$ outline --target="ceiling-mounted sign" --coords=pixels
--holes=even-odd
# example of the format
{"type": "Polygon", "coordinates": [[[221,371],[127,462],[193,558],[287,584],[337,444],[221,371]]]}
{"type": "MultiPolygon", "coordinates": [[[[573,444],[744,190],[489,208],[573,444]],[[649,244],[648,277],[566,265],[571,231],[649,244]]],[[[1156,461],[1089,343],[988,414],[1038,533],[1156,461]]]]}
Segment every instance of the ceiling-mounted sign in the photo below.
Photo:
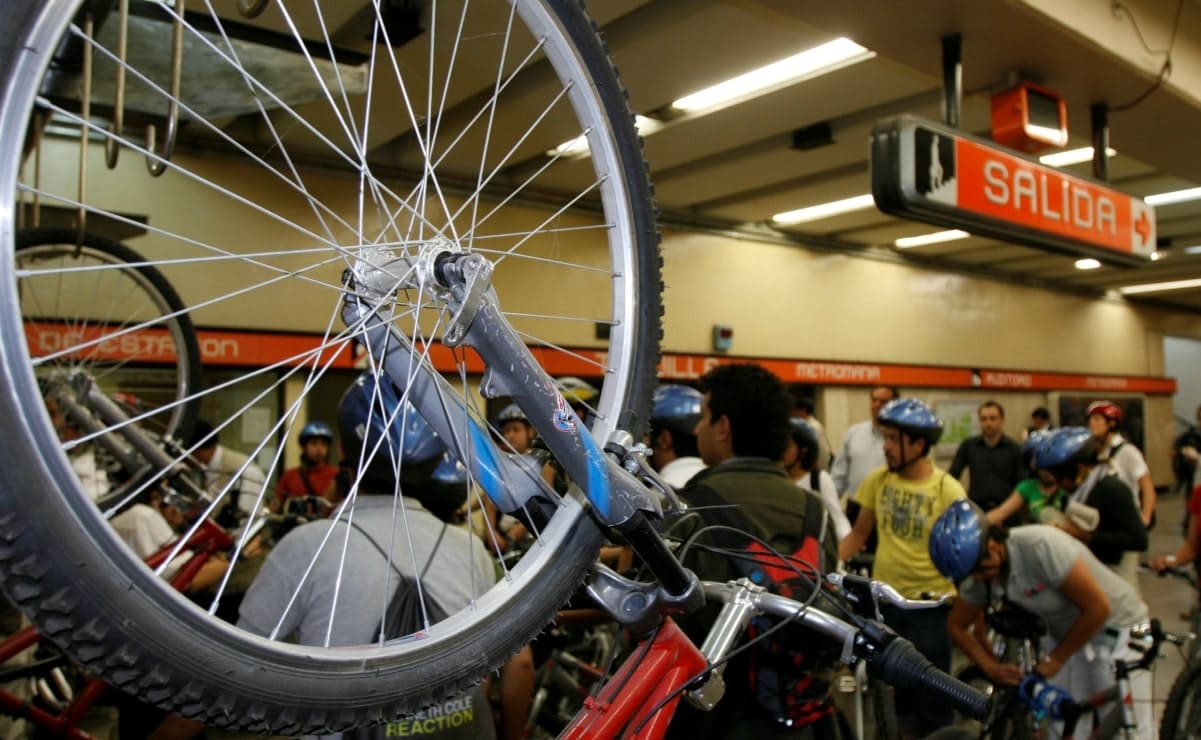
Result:
{"type": "Polygon", "coordinates": [[[1068,174],[942,124],[906,115],[877,123],[873,131],[871,168],[873,196],[878,207],[886,213],[938,225],[963,229],[975,234],[1074,255],[1087,255],[1110,263],[1141,264],[1150,258],[1156,247],[1155,210],[1141,200],[1092,180],[1068,174]]]}

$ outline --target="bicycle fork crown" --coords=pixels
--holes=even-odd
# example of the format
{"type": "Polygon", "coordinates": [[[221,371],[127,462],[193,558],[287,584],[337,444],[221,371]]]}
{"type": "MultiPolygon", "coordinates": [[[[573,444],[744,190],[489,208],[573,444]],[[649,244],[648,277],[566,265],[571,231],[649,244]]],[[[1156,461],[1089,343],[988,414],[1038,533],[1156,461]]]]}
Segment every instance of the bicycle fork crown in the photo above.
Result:
{"type": "Polygon", "coordinates": [[[441,237],[432,240],[406,245],[401,252],[389,247],[371,247],[364,250],[346,276],[357,295],[378,307],[387,302],[400,290],[415,290],[417,304],[445,303],[453,313],[443,337],[444,344],[454,347],[461,343],[490,286],[492,265],[478,253],[462,252],[448,239],[441,237]]]}

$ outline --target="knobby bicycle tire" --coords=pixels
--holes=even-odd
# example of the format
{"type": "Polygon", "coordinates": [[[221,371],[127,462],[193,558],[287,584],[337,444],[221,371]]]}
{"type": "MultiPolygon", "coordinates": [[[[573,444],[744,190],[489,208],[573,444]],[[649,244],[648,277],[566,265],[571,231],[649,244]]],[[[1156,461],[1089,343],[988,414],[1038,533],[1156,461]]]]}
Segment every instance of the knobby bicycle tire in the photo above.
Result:
{"type": "Polygon", "coordinates": [[[874,731],[874,736],[883,740],[900,740],[902,736],[895,704],[895,692],[891,686],[875,678],[869,678],[869,692],[871,696],[872,720],[874,731]]]}
{"type": "Polygon", "coordinates": [[[1165,704],[1162,717],[1159,736],[1163,740],[1185,740],[1189,738],[1201,737],[1201,663],[1192,658],[1184,667],[1173,684],[1165,704]]]}
{"type": "MultiPolygon", "coordinates": [[[[0,576],[5,590],[49,638],[113,684],[153,704],[211,724],[285,735],[322,732],[388,719],[459,692],[499,665],[538,632],[580,583],[603,538],[578,497],[556,499],[552,517],[527,557],[464,610],[433,626],[424,639],[350,648],[313,648],[257,637],[217,619],[173,591],[133,556],[82,492],[43,406],[21,324],[14,264],[0,266],[0,340],[5,350],[0,417],[7,420],[6,465],[0,466],[0,576]]],[[[140,143],[80,119],[56,81],[70,65],[54,55],[72,46],[103,46],[86,40],[75,18],[79,0],[0,5],[0,70],[0,197],[12,204],[34,192],[68,207],[79,206],[69,175],[35,182],[21,168],[34,112],[51,113],[119,143],[123,161],[114,174],[92,167],[90,214],[121,220],[133,206],[149,210],[148,263],[181,289],[197,326],[256,320],[255,305],[237,307],[238,289],[224,285],[265,266],[268,276],[250,287],[286,286],[279,300],[310,301],[292,296],[317,285],[323,311],[338,315],[337,259],[364,253],[383,240],[362,227],[363,210],[341,223],[363,232],[344,237],[324,220],[339,217],[320,198],[341,192],[319,179],[323,167],[346,152],[336,146],[301,177],[282,145],[294,140],[272,128],[273,145],[232,139],[254,127],[214,130],[237,116],[185,108],[189,129],[200,137],[189,160],[178,149],[160,184],[129,180],[147,153],[140,143]],[[279,189],[299,204],[297,212],[273,211],[236,192],[245,182],[279,189]],[[317,249],[292,248],[297,232],[319,246],[330,243],[325,262],[311,261],[334,278],[295,263],[317,249]],[[222,159],[216,164],[196,156],[219,144],[227,156],[252,157],[250,176],[222,159]],[[246,219],[247,227],[225,235],[222,209],[246,219]],[[154,207],[178,191],[190,195],[162,213],[154,207]],[[269,231],[279,222],[292,241],[269,231]],[[196,245],[209,249],[199,257],[187,250],[196,245]],[[133,187],[138,201],[121,200],[133,187]]],[[[502,286],[519,298],[582,300],[595,279],[606,289],[602,307],[569,313],[550,329],[517,327],[540,353],[592,364],[605,382],[596,401],[593,433],[603,442],[615,428],[642,434],[654,379],[661,328],[661,261],[647,169],[625,92],[596,27],[578,1],[516,0],[519,19],[529,27],[530,57],[516,64],[501,56],[496,83],[473,122],[508,115],[508,84],[552,81],[591,147],[592,166],[582,165],[584,186],[572,186],[574,171],[558,182],[578,189],[525,192],[521,166],[482,148],[480,176],[466,182],[460,210],[447,215],[447,235],[470,213],[470,237],[503,245],[486,252],[497,261],[561,269],[563,279],[535,291],[527,281],[502,286]],[[493,189],[509,182],[515,202],[544,220],[547,201],[553,218],[514,237],[501,228],[485,233],[470,202],[517,211],[504,225],[530,216],[493,189]],[[586,344],[562,327],[607,325],[595,359],[559,344],[586,344]],[[575,232],[601,234],[599,257],[568,258],[575,232]],[[544,252],[522,254],[527,241],[544,252]]],[[[406,215],[427,220],[425,208],[450,210],[437,180],[424,170],[406,215]]],[[[388,229],[399,229],[389,182],[359,174],[359,195],[379,196],[388,229]]],[[[234,48],[188,27],[194,46],[212,45],[211,58],[237,61],[234,48]]],[[[469,27],[456,42],[500,45],[509,37],[469,27]]],[[[321,354],[305,355],[304,391],[328,369],[321,354]]],[[[258,119],[260,132],[301,107],[284,101],[258,119]]],[[[310,62],[325,92],[337,91],[328,68],[310,60],[308,46],[295,53],[310,62]]],[[[434,119],[412,116],[419,143],[435,141],[434,119]]],[[[288,425],[272,428],[254,452],[272,439],[292,440],[295,416],[284,415],[288,425]]],[[[400,69],[383,44],[370,47],[381,68],[400,69]]],[[[476,3],[472,10],[506,19],[508,4],[476,3]]],[[[254,106],[270,98],[270,87],[257,81],[247,102],[254,106]]],[[[12,240],[12,212],[0,213],[0,239],[12,240]]],[[[522,304],[510,314],[513,322],[544,317],[522,304]]],[[[342,348],[353,339],[327,329],[323,342],[342,348]]],[[[550,107],[529,126],[562,121],[550,107]]],[[[251,83],[245,65],[229,63],[236,80],[251,83]]],[[[155,2],[160,24],[171,12],[155,2]]],[[[366,151],[366,125],[357,151],[366,151]]],[[[467,236],[456,247],[473,248],[467,236]]]]}

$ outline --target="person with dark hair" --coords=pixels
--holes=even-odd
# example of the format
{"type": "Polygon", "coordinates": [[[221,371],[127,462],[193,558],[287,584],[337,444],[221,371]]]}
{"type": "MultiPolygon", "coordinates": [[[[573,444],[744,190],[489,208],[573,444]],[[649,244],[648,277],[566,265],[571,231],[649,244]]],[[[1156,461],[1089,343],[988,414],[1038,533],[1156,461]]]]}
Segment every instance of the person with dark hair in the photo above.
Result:
{"type": "Polygon", "coordinates": [[[816,469],[828,470],[832,461],[832,452],[829,440],[822,422],[816,417],[814,405],[808,399],[799,399],[794,404],[794,418],[798,418],[806,423],[813,429],[819,444],[814,463],[816,469]]]}
{"type": "Polygon", "coordinates": [[[651,451],[650,464],[668,484],[678,489],[683,487],[697,473],[706,467],[700,456],[695,431],[702,414],[704,399],[700,391],[687,386],[672,384],[665,384],[657,387],[652,397],[652,407],[650,418],[649,446],[651,451]]]}
{"type": "Polygon", "coordinates": [[[215,499],[229,496],[217,520],[225,526],[234,526],[255,511],[256,503],[262,498],[263,506],[270,505],[270,499],[264,492],[266,485],[266,477],[262,470],[245,454],[220,444],[218,431],[206,420],[197,420],[188,444],[191,455],[203,468],[203,487],[215,499]]]}
{"type": "MultiPolygon", "coordinates": [[[[389,380],[367,371],[343,394],[337,416],[345,458],[339,483],[343,494],[354,499],[339,517],[304,523],[279,540],[241,604],[237,626],[256,634],[292,638],[302,645],[355,646],[378,641],[382,612],[403,578],[419,583],[424,610],[450,615],[466,607],[495,581],[495,569],[488,547],[463,528],[450,526],[431,513],[429,506],[439,506],[446,492],[435,471],[447,464],[446,447],[412,405],[403,402],[389,380]],[[399,506],[404,506],[404,516],[393,516],[399,506]]],[[[439,716],[456,715],[456,728],[449,722],[424,736],[451,738],[495,737],[488,702],[478,687],[439,707],[439,716]]],[[[423,732],[421,719],[405,718],[378,730],[373,736],[403,735],[423,732]]]]}
{"type": "Polygon", "coordinates": [[[1196,423],[1191,425],[1173,441],[1171,453],[1173,472],[1176,478],[1177,488],[1187,496],[1191,495],[1195,488],[1201,484],[1201,466],[1197,465],[1201,458],[1201,405],[1195,413],[1196,423]]]}
{"type": "Polygon", "coordinates": [[[1107,464],[1110,471],[1120,478],[1133,495],[1136,507],[1140,513],[1143,524],[1149,527],[1153,524],[1157,493],[1146,462],[1138,448],[1123,437],[1119,429],[1125,417],[1121,407],[1111,401],[1104,400],[1092,403],[1087,407],[1088,431],[1102,444],[1099,449],[1097,459],[1107,464]]]}
{"type": "Polygon", "coordinates": [[[1104,443],[1092,435],[1088,429],[1077,427],[1062,427],[1053,431],[1036,449],[1034,456],[1034,468],[1046,472],[1067,495],[1068,504],[1081,503],[1097,511],[1096,527],[1090,532],[1070,516],[1056,524],[1085,544],[1099,560],[1112,568],[1138,590],[1137,555],[1130,556],[1126,554],[1146,551],[1148,544],[1148,536],[1130,489],[1098,459],[1104,443]]]}
{"type": "MultiPolygon", "coordinates": [[[[864,479],[869,473],[885,464],[883,448],[883,436],[877,421],[880,410],[889,402],[900,398],[899,390],[892,386],[875,386],[869,393],[871,419],[851,425],[845,434],[840,452],[834,459],[830,467],[830,472],[850,521],[854,522],[861,506],[855,499],[855,495],[864,479]]],[[[872,530],[862,550],[871,557],[877,550],[877,533],[872,530]]]]}
{"type": "MultiPolygon", "coordinates": [[[[954,586],[933,565],[929,553],[930,530],[938,516],[952,503],[965,497],[964,489],[957,480],[935,466],[929,455],[943,432],[943,422],[921,400],[905,398],[891,401],[880,410],[878,420],[883,433],[883,448],[886,464],[867,475],[855,496],[860,505],[851,534],[839,544],[840,558],[848,560],[861,550],[874,530],[880,532],[873,576],[891,585],[907,598],[937,597],[954,592],[954,586]]],[[[887,624],[913,643],[938,669],[950,671],[951,647],[943,628],[948,607],[907,611],[884,606],[881,610],[887,624]]],[[[905,733],[923,737],[952,722],[951,707],[923,692],[898,689],[895,693],[898,721],[905,733]]]]}
{"type": "Polygon", "coordinates": [[[1066,495],[1047,471],[1036,470],[1033,466],[1034,454],[1040,444],[1048,438],[1051,430],[1032,432],[1021,445],[1021,458],[1024,469],[1031,472],[1031,476],[1020,481],[1008,498],[997,507],[987,511],[986,516],[991,526],[998,527],[1016,518],[1025,523],[1053,524],[1061,517],[1066,504],[1066,495]]]}
{"type": "Polygon", "coordinates": [[[1197,423],[1189,425],[1186,430],[1175,438],[1170,452],[1173,472],[1176,482],[1175,488],[1183,493],[1188,497],[1201,482],[1201,466],[1197,465],[1201,458],[1201,406],[1196,411],[1197,423]]]}
{"type": "Polygon", "coordinates": [[[276,513],[286,510],[291,499],[321,499],[319,510],[307,505],[304,513],[311,515],[324,515],[335,504],[337,497],[334,481],[339,468],[328,463],[329,452],[334,441],[334,433],[329,425],[321,421],[310,421],[299,431],[298,440],[301,451],[300,465],[285,471],[277,482],[272,508],[276,513]]]}
{"type": "Polygon", "coordinates": [[[828,472],[816,468],[820,446],[816,430],[806,421],[792,416],[788,443],[781,459],[781,464],[795,485],[808,492],[818,495],[824,504],[837,541],[841,542],[850,532],[851,526],[842,507],[838,493],[828,472]]]}
{"type": "MultiPolygon", "coordinates": [[[[959,585],[959,593],[945,625],[952,641],[998,685],[1017,686],[1024,676],[1016,666],[1002,664],[971,632],[991,600],[1002,597],[1043,619],[1054,645],[1033,671],[1065,687],[1075,699],[1082,699],[1114,685],[1114,661],[1136,659],[1141,654],[1131,646],[1130,627],[1146,621],[1149,609],[1131,586],[1104,566],[1084,545],[1053,526],[1031,525],[1007,530],[990,526],[981,510],[968,500],[953,503],[936,521],[930,539],[930,557],[941,574],[959,585]]],[[[1133,705],[1142,737],[1151,737],[1154,726],[1150,672],[1138,670],[1131,675],[1133,705]]],[[[1090,736],[1091,715],[1084,713],[1075,736],[1090,736]]]]}
{"type": "Polygon", "coordinates": [[[966,469],[969,473],[968,497],[986,511],[1000,506],[1020,482],[1028,477],[1029,469],[1024,467],[1021,460],[1021,446],[1004,433],[1004,408],[998,403],[989,399],[980,405],[977,412],[981,433],[965,440],[960,444],[948,472],[953,478],[960,479],[966,469]]]}
{"type": "Polygon", "coordinates": [[[882,432],[878,424],[878,415],[886,404],[901,397],[898,389],[890,386],[877,386],[870,390],[870,419],[851,425],[845,434],[841,448],[829,471],[841,496],[853,496],[866,476],[872,471],[885,464],[882,432]]]}
{"type": "Polygon", "coordinates": [[[518,454],[524,454],[530,451],[537,437],[537,433],[527,416],[516,403],[510,403],[502,409],[496,417],[495,426],[504,441],[505,449],[518,454]]]}
{"type": "MultiPolygon", "coordinates": [[[[704,580],[727,581],[744,575],[725,550],[758,547],[760,542],[782,553],[792,554],[811,543],[815,568],[831,568],[837,560],[833,535],[820,540],[825,518],[821,502],[812,494],[797,489],[777,462],[787,445],[791,401],[782,382],[767,370],[754,364],[729,364],[715,367],[702,378],[703,404],[695,431],[701,458],[709,467],[696,474],[679,495],[692,509],[670,527],[672,534],[692,543],[683,554],[684,564],[704,580]],[[731,534],[735,529],[747,532],[753,539],[731,534]]],[[[826,684],[813,686],[817,708],[806,719],[791,727],[781,722],[749,686],[750,654],[745,652],[732,659],[726,668],[726,695],[709,714],[681,708],[670,730],[671,737],[702,738],[755,738],[809,737],[812,721],[822,728],[831,720],[832,706],[826,684]]],[[[718,611],[713,604],[699,614],[682,619],[681,626],[695,639],[703,639],[718,611]]]]}
{"type": "Polygon", "coordinates": [[[1031,413],[1030,418],[1031,424],[1023,433],[1023,437],[1027,437],[1036,432],[1043,432],[1050,431],[1053,427],[1050,410],[1045,407],[1040,406],[1035,408],[1031,413]]]}

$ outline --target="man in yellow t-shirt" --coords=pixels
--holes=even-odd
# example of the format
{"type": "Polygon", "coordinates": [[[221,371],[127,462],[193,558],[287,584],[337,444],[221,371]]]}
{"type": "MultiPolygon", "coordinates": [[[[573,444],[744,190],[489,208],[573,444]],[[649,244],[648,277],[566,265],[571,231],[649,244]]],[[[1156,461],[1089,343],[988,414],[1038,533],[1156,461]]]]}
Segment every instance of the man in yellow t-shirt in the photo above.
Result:
{"type": "MultiPolygon", "coordinates": [[[[926,404],[916,399],[902,398],[888,403],[876,417],[883,434],[883,447],[887,465],[868,474],[855,494],[860,507],[851,533],[840,543],[839,556],[845,561],[860,551],[873,530],[879,529],[873,576],[892,585],[907,598],[936,597],[955,591],[953,585],[936,570],[929,555],[928,546],[932,525],[953,501],[967,497],[959,482],[935,466],[928,455],[942,434],[942,423],[926,404]]],[[[930,661],[945,672],[950,669],[951,647],[945,628],[949,607],[907,611],[883,607],[882,611],[886,624],[911,641],[930,661]]],[[[897,690],[895,696],[899,723],[905,734],[923,737],[951,723],[951,707],[920,692],[897,690]]]]}

